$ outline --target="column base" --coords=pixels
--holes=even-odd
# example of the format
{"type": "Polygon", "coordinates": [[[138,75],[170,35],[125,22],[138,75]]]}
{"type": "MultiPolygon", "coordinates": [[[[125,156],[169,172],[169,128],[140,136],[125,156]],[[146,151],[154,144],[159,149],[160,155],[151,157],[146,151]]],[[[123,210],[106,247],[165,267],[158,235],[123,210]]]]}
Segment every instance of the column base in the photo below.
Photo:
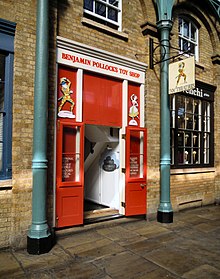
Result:
{"type": "Polygon", "coordinates": [[[30,254],[38,255],[42,254],[47,253],[52,249],[53,245],[53,238],[51,234],[47,237],[38,239],[36,238],[30,238],[28,235],[27,240],[27,252],[30,254]]]}
{"type": "Polygon", "coordinates": [[[169,212],[164,212],[158,211],[157,214],[157,221],[161,223],[173,223],[173,211],[169,212]]]}

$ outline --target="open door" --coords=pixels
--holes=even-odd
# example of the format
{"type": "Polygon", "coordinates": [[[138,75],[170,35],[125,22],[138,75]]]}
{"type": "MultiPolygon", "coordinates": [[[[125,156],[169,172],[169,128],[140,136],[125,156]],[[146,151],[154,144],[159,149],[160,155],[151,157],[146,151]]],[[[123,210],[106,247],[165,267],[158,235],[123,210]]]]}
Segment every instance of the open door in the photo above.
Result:
{"type": "Polygon", "coordinates": [[[84,157],[83,153],[84,143],[84,125],[81,123],[73,123],[68,120],[58,120],[57,135],[57,168],[56,191],[56,227],[60,228],[61,227],[69,226],[78,225],[83,223],[83,215],[84,185],[84,157]]]}
{"type": "Polygon", "coordinates": [[[147,148],[147,142],[146,140],[147,136],[147,132],[145,128],[133,127],[126,127],[126,172],[125,201],[125,216],[139,215],[146,214],[146,203],[147,199],[146,194],[146,182],[147,148]]]}

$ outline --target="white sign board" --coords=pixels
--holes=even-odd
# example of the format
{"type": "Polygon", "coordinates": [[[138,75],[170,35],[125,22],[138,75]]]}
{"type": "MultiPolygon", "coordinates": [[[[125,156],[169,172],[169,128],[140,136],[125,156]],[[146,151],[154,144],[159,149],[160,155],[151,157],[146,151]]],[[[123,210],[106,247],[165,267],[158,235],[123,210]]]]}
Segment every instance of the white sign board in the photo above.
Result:
{"type": "Polygon", "coordinates": [[[169,94],[171,94],[188,90],[194,89],[195,87],[195,61],[194,57],[190,57],[183,60],[173,63],[169,64],[169,94]]]}

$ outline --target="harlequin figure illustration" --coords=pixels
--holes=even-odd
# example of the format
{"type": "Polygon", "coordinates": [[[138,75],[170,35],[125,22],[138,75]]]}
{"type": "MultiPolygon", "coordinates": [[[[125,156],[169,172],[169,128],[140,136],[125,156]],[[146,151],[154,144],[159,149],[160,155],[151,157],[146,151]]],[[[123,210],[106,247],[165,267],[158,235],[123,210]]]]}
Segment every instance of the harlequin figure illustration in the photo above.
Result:
{"type": "Polygon", "coordinates": [[[184,78],[184,82],[186,82],[186,74],[184,73],[185,63],[184,62],[180,62],[178,65],[178,71],[179,73],[177,77],[177,84],[176,85],[178,86],[180,79],[182,76],[184,78]]]}
{"type": "Polygon", "coordinates": [[[71,81],[65,77],[63,77],[60,79],[61,91],[63,95],[57,100],[60,101],[61,101],[61,103],[58,109],[58,111],[59,113],[66,102],[72,103],[71,104],[70,110],[72,114],[73,111],[73,108],[75,104],[70,95],[74,92],[71,89],[70,91],[71,81]]]}
{"type": "Polygon", "coordinates": [[[139,111],[137,107],[138,107],[138,101],[137,103],[138,97],[134,94],[132,94],[130,98],[132,105],[129,110],[129,116],[133,119],[131,120],[130,120],[129,124],[132,125],[138,125],[136,120],[133,118],[137,117],[138,119],[139,111]]]}

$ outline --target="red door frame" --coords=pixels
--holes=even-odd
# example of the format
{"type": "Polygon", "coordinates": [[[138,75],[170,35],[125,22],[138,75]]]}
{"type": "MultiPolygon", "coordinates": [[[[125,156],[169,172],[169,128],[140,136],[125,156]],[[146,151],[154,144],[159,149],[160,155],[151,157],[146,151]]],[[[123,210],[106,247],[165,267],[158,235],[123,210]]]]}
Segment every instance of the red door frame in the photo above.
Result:
{"type": "Polygon", "coordinates": [[[146,214],[147,210],[147,192],[146,188],[147,184],[147,132],[146,128],[134,127],[128,126],[130,127],[126,127],[126,155],[125,162],[126,166],[125,177],[125,216],[130,216],[146,214]],[[141,167],[140,160],[141,156],[143,161],[142,168],[142,175],[135,174],[141,167]],[[136,140],[131,141],[132,134],[135,139],[134,135],[138,135],[138,134],[142,136],[138,139],[136,136],[136,140]],[[138,140],[142,137],[142,142],[138,144],[138,140]],[[132,155],[134,160],[132,164],[132,155]],[[130,165],[133,164],[133,166],[130,165]]]}
{"type": "Polygon", "coordinates": [[[57,159],[56,186],[56,227],[60,228],[61,227],[77,225],[83,224],[83,212],[84,190],[84,123],[74,123],[67,119],[61,119],[57,121],[57,159]],[[79,144],[80,146],[79,150],[71,153],[63,153],[64,144],[64,128],[67,127],[76,131],[75,140],[73,135],[72,139],[73,145],[79,144]],[[67,162],[72,172],[72,176],[76,178],[76,174],[78,179],[67,179],[63,178],[63,174],[64,170],[63,161],[64,163],[63,155],[66,155],[73,158],[71,164],[71,160],[67,162]],[[76,169],[76,159],[74,162],[74,158],[79,160],[78,172],[76,169]],[[77,132],[79,135],[78,142],[76,142],[77,132]]]}

